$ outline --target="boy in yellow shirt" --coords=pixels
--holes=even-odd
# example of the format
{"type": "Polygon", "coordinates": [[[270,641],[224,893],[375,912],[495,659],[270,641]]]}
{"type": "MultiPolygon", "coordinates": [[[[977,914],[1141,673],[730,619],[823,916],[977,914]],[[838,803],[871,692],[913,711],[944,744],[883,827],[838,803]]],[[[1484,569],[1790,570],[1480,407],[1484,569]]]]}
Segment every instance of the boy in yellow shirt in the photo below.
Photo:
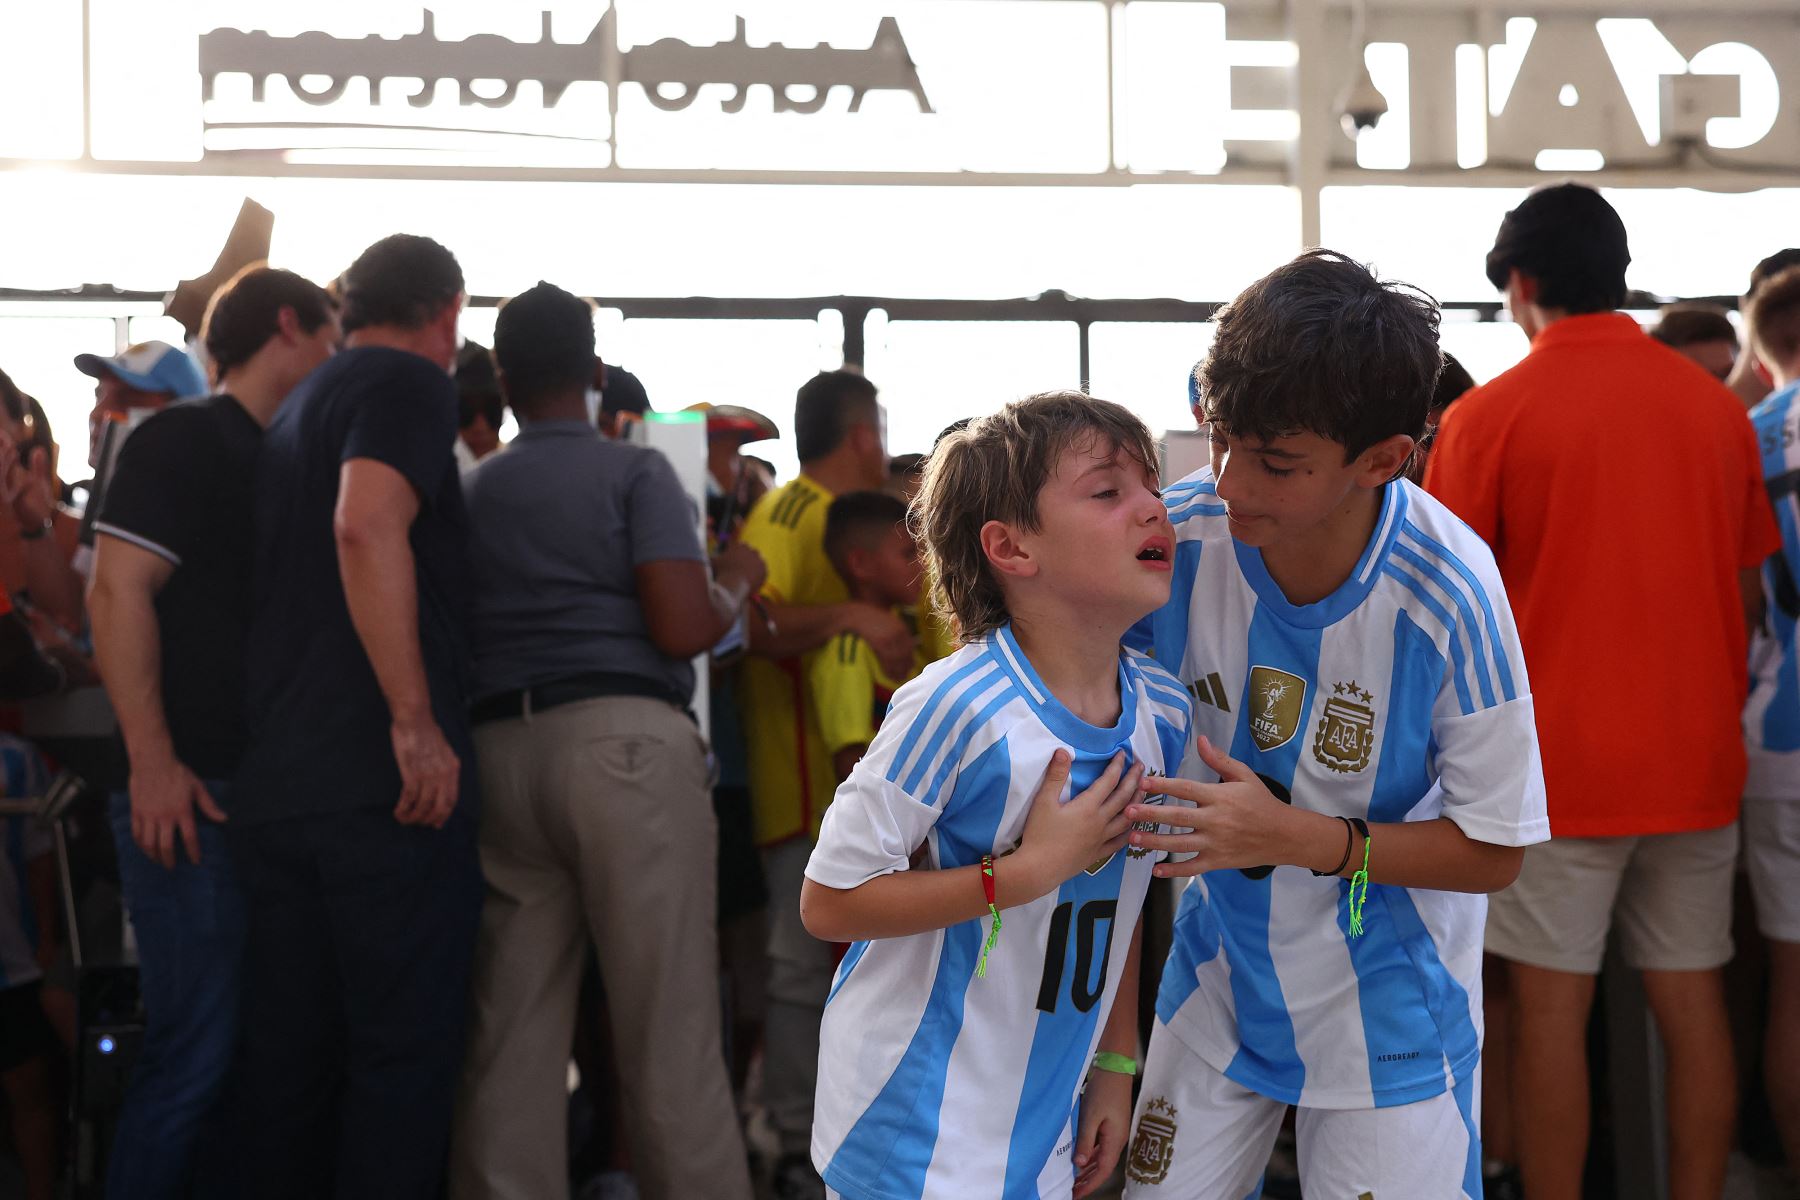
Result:
{"type": "MultiPolygon", "coordinates": [[[[917,543],[906,526],[906,501],[888,492],[862,491],[845,494],[832,501],[826,516],[824,547],[853,600],[898,611],[918,604],[921,589],[921,568],[917,543]]],[[[824,748],[830,756],[837,781],[846,778],[879,727],[893,692],[922,669],[928,660],[922,648],[915,649],[909,671],[902,678],[887,675],[868,643],[852,629],[833,637],[808,662],[808,681],[814,701],[824,748]]]]}

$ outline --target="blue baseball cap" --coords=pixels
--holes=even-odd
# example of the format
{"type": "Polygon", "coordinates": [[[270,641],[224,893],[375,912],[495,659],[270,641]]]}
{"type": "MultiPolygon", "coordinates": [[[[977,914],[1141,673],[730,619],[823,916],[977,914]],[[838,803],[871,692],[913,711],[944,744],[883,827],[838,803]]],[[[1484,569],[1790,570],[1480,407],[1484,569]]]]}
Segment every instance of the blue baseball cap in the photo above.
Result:
{"type": "Polygon", "coordinates": [[[131,346],[116,356],[104,357],[92,354],[79,354],[74,359],[74,366],[83,373],[96,378],[109,374],[142,391],[168,393],[177,398],[204,395],[209,391],[204,374],[191,357],[180,349],[161,341],[150,341],[131,346]]]}

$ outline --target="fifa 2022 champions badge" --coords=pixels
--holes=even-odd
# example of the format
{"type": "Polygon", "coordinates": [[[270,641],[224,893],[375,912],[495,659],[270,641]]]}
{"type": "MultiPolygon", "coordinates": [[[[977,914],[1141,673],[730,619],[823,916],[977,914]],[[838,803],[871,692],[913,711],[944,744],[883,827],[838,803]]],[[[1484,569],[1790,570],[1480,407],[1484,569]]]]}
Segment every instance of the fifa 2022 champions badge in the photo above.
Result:
{"type": "Polygon", "coordinates": [[[1175,1137],[1177,1133],[1177,1109],[1165,1096],[1149,1100],[1139,1118],[1127,1160],[1126,1171],[1128,1179],[1134,1183],[1151,1186],[1162,1184],[1167,1178],[1173,1162],[1175,1137]]]}
{"type": "Polygon", "coordinates": [[[1307,682],[1299,676],[1273,667],[1257,665],[1250,670],[1248,728],[1255,746],[1266,753],[1290,742],[1300,729],[1307,704],[1307,682]]]}

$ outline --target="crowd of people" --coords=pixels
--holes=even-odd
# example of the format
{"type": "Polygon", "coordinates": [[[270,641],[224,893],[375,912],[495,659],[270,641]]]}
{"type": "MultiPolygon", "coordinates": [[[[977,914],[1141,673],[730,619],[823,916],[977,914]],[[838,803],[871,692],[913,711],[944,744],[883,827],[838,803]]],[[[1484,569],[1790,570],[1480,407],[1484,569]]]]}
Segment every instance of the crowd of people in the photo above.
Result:
{"type": "MultiPolygon", "coordinates": [[[[1087,1197],[1122,1173],[1127,1197],[1208,1200],[1282,1194],[1575,1200],[1589,1153],[1588,1024],[1608,937],[1642,980],[1666,1058],[1669,1196],[1719,1198],[1743,1092],[1724,987],[1741,868],[1769,963],[1761,1084],[1789,1164],[1800,1159],[1800,249],[1758,264],[1735,325],[1721,310],[1676,305],[1648,332],[1626,314],[1627,231],[1599,192],[1568,184],[1535,191],[1504,219],[1485,267],[1532,346],[1520,365],[1480,386],[1440,350],[1435,302],[1336,253],[1309,250],[1228,304],[1188,385],[1211,465],[1184,480],[1161,480],[1156,439],[1128,409],[1074,390],[982,404],[923,453],[891,456],[877,385],[848,366],[800,384],[789,429],[800,470],[785,482],[744,449],[781,431],[754,409],[706,403],[707,497],[697,507],[667,457],[627,431],[651,406],[643,384],[597,354],[591,302],[543,282],[500,307],[490,350],[462,342],[463,271],[442,244],[400,233],[371,245],[329,287],[259,264],[219,288],[192,351],[155,342],[73,364],[96,381],[85,514],[73,511],[44,411],[0,374],[0,497],[19,530],[0,552],[0,700],[102,682],[128,763],[106,811],[139,966],[144,1032],[107,1152],[109,1197],[735,1198],[912,1197],[1087,1197]],[[1161,878],[1183,881],[1166,963],[1146,962],[1145,897],[1161,878]],[[775,1154],[762,1163],[744,1126],[752,1098],[775,1154]],[[1139,1029],[1139,978],[1155,990],[1153,1028],[1139,1029]]],[[[52,1062],[77,1036],[45,829],[0,815],[0,1075],[31,1200],[54,1196],[60,1134],[52,1062]]],[[[42,793],[46,756],[14,733],[0,736],[6,796],[42,793]]]]}

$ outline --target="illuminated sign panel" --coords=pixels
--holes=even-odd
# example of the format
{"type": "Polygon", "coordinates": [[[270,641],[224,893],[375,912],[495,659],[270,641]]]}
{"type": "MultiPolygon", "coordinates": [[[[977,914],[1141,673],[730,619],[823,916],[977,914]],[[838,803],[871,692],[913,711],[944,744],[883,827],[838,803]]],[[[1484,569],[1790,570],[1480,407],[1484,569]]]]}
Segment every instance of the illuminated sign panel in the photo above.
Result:
{"type": "Polygon", "coordinates": [[[1743,172],[1772,182],[1800,164],[1800,105],[1783,92],[1800,86],[1800,16],[1771,3],[1699,16],[1678,0],[1587,4],[1548,0],[1504,12],[1463,0],[1371,0],[1365,18],[1330,0],[1187,3],[1176,0],[744,0],[668,5],[643,0],[525,5],[443,0],[435,7],[381,0],[300,7],[268,0],[208,0],[176,6],[89,0],[85,40],[76,0],[0,12],[0,113],[30,104],[42,119],[0,121],[0,157],[190,164],[198,171],[331,165],[369,170],[425,166],[590,172],[599,177],[732,171],[761,176],[1014,177],[1273,182],[1290,168],[1297,139],[1313,139],[1333,172],[1471,172],[1605,169],[1616,184],[1636,173],[1743,172]],[[1387,115],[1354,139],[1337,121],[1364,66],[1387,115]],[[70,84],[70,38],[89,85],[70,84]]]}

